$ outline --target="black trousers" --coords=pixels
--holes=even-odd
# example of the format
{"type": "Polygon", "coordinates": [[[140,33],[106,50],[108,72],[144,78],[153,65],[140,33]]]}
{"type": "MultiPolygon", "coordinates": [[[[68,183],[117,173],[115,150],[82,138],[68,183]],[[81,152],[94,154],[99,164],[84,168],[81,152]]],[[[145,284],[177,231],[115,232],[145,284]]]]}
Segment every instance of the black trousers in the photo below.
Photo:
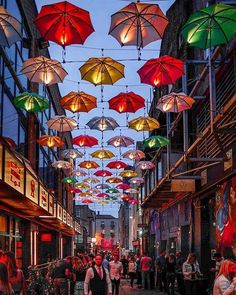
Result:
{"type": "Polygon", "coordinates": [[[111,279],[112,285],[112,295],[119,295],[119,289],[120,283],[120,279],[116,280],[117,279],[113,279],[112,281],[111,279]]]}
{"type": "Polygon", "coordinates": [[[136,273],[134,272],[129,272],[129,276],[131,280],[130,282],[131,286],[132,287],[133,287],[133,283],[136,276],[136,273]]]}
{"type": "Polygon", "coordinates": [[[185,295],[197,295],[197,290],[198,282],[193,280],[186,280],[184,281],[185,289],[185,295]]]}

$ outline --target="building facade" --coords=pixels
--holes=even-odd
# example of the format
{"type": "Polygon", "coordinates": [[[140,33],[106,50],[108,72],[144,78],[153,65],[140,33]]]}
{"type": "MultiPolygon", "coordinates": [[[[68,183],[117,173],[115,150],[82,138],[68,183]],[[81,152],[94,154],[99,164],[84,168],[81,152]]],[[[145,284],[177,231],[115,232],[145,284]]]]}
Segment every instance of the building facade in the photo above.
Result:
{"type": "Polygon", "coordinates": [[[155,246],[157,257],[162,249],[171,252],[181,250],[186,258],[189,252],[196,252],[203,273],[209,272],[209,260],[214,251],[221,251],[223,255],[228,256],[227,252],[235,243],[236,229],[234,220],[235,209],[233,200],[235,200],[236,150],[235,119],[236,99],[236,79],[235,54],[236,42],[235,38],[227,45],[214,48],[209,56],[209,51],[186,46],[180,34],[182,25],[193,12],[206,6],[209,1],[197,1],[177,0],[167,12],[167,17],[172,20],[166,30],[161,44],[161,55],[167,54],[185,61],[185,75],[172,88],[164,87],[155,89],[150,115],[157,118],[162,125],[167,125],[167,129],[162,129],[158,134],[166,136],[171,140],[171,144],[166,148],[159,149],[152,160],[157,167],[145,174],[145,186],[142,192],[143,201],[142,206],[145,210],[145,214],[148,224],[148,238],[143,237],[145,246],[152,250],[155,246]],[[155,106],[161,96],[170,92],[182,92],[194,97],[196,101],[191,110],[175,115],[169,115],[157,111],[155,106]],[[222,214],[226,214],[224,219],[222,214]]]}
{"type": "Polygon", "coordinates": [[[118,222],[118,218],[116,218],[111,215],[106,215],[100,214],[100,212],[99,211],[96,215],[95,231],[96,245],[95,243],[96,250],[109,251],[116,250],[119,245],[119,235],[118,222]]]}
{"type": "Polygon", "coordinates": [[[44,134],[57,135],[54,131],[48,129],[46,122],[53,116],[66,114],[59,104],[60,92],[57,84],[45,88],[44,93],[50,102],[50,108],[41,113],[28,113],[17,108],[13,104],[13,98],[25,91],[34,92],[43,95],[42,85],[28,81],[25,75],[20,73],[23,62],[30,57],[41,56],[50,57],[48,50],[43,48],[39,34],[36,29],[33,22],[38,13],[35,1],[21,0],[14,1],[8,0],[1,0],[0,5],[7,9],[9,13],[15,17],[21,22],[23,39],[14,44],[9,48],[0,46],[0,250],[10,250],[15,253],[19,267],[26,269],[30,265],[35,265],[43,263],[50,259],[62,258],[73,253],[73,234],[81,232],[80,227],[73,217],[73,195],[66,189],[66,185],[62,184],[61,180],[65,173],[61,170],[56,170],[51,166],[52,162],[58,160],[63,149],[72,147],[72,138],[70,133],[63,135],[64,146],[59,149],[47,148],[38,145],[37,139],[44,134]]]}

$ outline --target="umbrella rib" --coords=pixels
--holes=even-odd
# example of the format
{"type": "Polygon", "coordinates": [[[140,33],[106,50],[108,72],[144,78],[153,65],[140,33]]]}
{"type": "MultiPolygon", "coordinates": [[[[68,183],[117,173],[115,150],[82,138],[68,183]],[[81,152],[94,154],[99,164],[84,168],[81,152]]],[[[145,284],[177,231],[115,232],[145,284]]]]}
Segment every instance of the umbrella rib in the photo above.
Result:
{"type": "MultiPolygon", "coordinates": [[[[12,24],[10,22],[5,19],[2,18],[4,22],[8,24],[9,27],[10,25],[11,29],[12,29],[16,32],[19,37],[22,38],[21,32],[20,34],[14,26],[12,26],[12,24]]],[[[15,18],[15,22],[16,20],[21,27],[21,25],[18,21],[17,19],[12,16],[11,16],[14,20],[15,18]]],[[[7,42],[10,46],[10,44],[7,37],[6,36],[5,34],[6,39],[7,42]]],[[[4,34],[5,32],[5,30],[3,26],[1,24],[1,27],[3,28],[4,34]]]]}

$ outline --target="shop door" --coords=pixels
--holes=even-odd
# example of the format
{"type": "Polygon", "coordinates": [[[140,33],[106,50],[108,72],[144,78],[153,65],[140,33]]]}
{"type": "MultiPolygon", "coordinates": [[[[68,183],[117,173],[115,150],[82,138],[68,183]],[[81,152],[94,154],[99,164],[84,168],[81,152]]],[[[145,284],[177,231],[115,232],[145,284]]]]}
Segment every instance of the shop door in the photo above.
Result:
{"type": "Polygon", "coordinates": [[[190,226],[188,225],[186,225],[181,227],[181,251],[184,258],[188,258],[187,257],[190,251],[189,246],[190,240],[190,236],[189,232],[190,230],[190,226]]]}

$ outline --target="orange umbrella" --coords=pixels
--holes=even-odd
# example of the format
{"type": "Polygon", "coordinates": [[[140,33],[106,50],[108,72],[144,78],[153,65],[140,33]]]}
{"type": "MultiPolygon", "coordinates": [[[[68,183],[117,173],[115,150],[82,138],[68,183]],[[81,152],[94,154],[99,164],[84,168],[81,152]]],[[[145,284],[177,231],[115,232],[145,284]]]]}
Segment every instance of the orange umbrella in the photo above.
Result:
{"type": "Polygon", "coordinates": [[[51,148],[55,147],[59,147],[63,145],[64,145],[64,143],[61,139],[61,138],[57,136],[48,135],[44,135],[40,137],[37,141],[40,145],[45,146],[51,148]]]}
{"type": "Polygon", "coordinates": [[[151,131],[160,127],[160,124],[156,119],[149,116],[145,117],[144,116],[140,116],[140,117],[134,119],[128,122],[128,127],[137,131],[151,131]]]}
{"type": "Polygon", "coordinates": [[[111,25],[109,33],[122,45],[120,46],[129,45],[134,45],[140,48],[145,46],[154,41],[161,39],[164,33],[164,31],[168,23],[168,20],[157,4],[153,4],[141,3],[138,0],[136,4],[134,1],[111,16],[111,25]]]}
{"type": "Polygon", "coordinates": [[[164,112],[173,112],[177,113],[190,109],[195,101],[193,98],[188,96],[184,93],[171,93],[169,94],[164,96],[160,98],[157,104],[157,108],[164,112]]]}
{"type": "Polygon", "coordinates": [[[116,61],[109,57],[101,57],[99,58],[91,58],[82,65],[79,69],[79,70],[81,74],[81,78],[90,82],[95,85],[111,85],[115,83],[117,81],[122,78],[124,78],[124,65],[116,61]]]}
{"type": "Polygon", "coordinates": [[[91,169],[95,169],[99,167],[100,167],[96,162],[92,161],[84,161],[82,162],[78,165],[82,168],[91,169]]]}
{"type": "Polygon", "coordinates": [[[91,154],[92,157],[95,158],[103,159],[107,159],[115,157],[115,156],[111,151],[103,149],[104,150],[98,150],[92,153],[91,154]]]}
{"type": "Polygon", "coordinates": [[[74,113],[77,112],[88,112],[93,109],[97,107],[97,102],[95,97],[84,92],[75,92],[73,91],[61,98],[60,103],[63,108],[68,110],[74,113]]]}

